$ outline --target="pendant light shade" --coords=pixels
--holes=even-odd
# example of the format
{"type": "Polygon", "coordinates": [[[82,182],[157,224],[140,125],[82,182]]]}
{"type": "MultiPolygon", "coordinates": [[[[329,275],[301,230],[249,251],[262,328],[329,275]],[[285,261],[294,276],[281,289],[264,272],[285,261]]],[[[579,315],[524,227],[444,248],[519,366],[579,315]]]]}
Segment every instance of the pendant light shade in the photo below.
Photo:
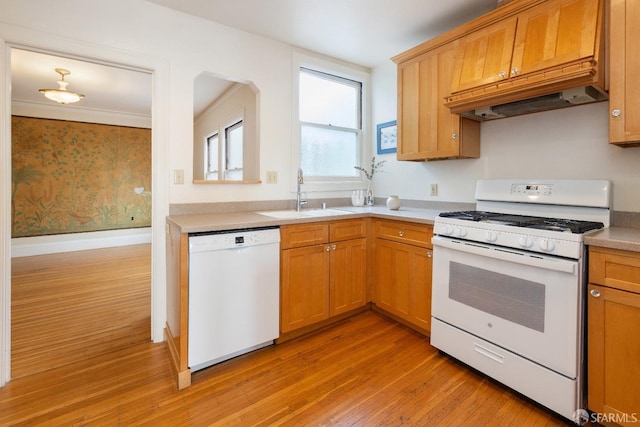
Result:
{"type": "Polygon", "coordinates": [[[59,87],[58,89],[41,89],[39,90],[45,97],[61,104],[67,104],[77,102],[85,96],[79,93],[73,92],[67,90],[68,82],[64,81],[65,76],[71,74],[68,70],[60,68],[56,68],[55,71],[61,76],[61,80],[58,81],[59,87]]]}

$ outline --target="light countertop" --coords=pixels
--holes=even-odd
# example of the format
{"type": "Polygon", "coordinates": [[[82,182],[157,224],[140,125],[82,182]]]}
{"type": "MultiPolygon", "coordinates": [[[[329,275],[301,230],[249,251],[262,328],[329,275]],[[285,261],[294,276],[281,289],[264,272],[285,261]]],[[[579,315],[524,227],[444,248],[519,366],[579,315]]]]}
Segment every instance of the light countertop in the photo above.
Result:
{"type": "Polygon", "coordinates": [[[344,214],[336,215],[301,217],[303,218],[274,218],[254,212],[244,212],[178,215],[167,216],[167,221],[179,227],[181,233],[194,233],[274,226],[301,223],[369,217],[375,217],[400,220],[426,224],[433,224],[434,220],[440,212],[439,210],[406,207],[402,207],[398,210],[390,210],[386,206],[356,207],[348,206],[346,207],[332,207],[332,209],[350,212],[344,214]]]}
{"type": "MultiPolygon", "coordinates": [[[[349,206],[333,207],[329,209],[350,212],[345,214],[287,218],[275,218],[255,212],[243,212],[200,214],[174,215],[167,217],[167,221],[177,226],[181,233],[194,233],[274,226],[290,224],[369,217],[373,217],[427,224],[433,224],[435,219],[441,211],[434,209],[407,207],[402,207],[398,210],[391,210],[382,205],[367,207],[357,207],[349,206]]],[[[586,234],[584,240],[586,245],[640,252],[640,229],[627,227],[617,227],[613,226],[593,233],[586,234]]]]}
{"type": "Polygon", "coordinates": [[[587,235],[586,234],[584,240],[587,245],[594,246],[640,252],[640,229],[636,228],[622,227],[617,227],[613,226],[587,235]]]}

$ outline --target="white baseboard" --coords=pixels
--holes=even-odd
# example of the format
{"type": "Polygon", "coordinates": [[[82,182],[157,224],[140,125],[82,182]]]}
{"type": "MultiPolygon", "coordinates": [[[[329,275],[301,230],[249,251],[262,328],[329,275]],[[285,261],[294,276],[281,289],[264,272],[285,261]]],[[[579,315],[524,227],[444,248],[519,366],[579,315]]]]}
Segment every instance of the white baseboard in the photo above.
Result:
{"type": "Polygon", "coordinates": [[[11,242],[11,258],[66,252],[139,244],[151,242],[151,228],[145,228],[127,229],[68,234],[17,238],[13,238],[11,242]]]}

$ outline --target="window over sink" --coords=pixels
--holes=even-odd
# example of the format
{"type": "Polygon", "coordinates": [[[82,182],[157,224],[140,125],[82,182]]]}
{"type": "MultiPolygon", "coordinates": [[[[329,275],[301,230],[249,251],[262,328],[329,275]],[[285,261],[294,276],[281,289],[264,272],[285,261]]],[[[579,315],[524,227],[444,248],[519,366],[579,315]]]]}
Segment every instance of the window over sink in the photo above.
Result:
{"type": "Polygon", "coordinates": [[[367,116],[368,106],[367,89],[369,74],[366,70],[301,54],[294,56],[294,110],[297,114],[294,120],[294,134],[298,142],[294,146],[293,163],[298,165],[303,169],[305,180],[305,191],[325,191],[354,189],[361,180],[360,175],[354,166],[366,163],[370,149],[367,143],[367,116]]]}

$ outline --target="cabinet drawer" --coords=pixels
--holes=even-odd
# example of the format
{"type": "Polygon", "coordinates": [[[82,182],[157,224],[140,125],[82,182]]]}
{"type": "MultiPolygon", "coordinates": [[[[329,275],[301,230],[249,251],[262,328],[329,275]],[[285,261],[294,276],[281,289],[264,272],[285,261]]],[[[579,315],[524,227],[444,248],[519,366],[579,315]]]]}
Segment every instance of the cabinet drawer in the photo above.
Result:
{"type": "Polygon", "coordinates": [[[329,228],[329,237],[331,242],[341,241],[361,238],[366,236],[366,224],[364,220],[360,219],[353,220],[347,220],[330,223],[329,228]]]}
{"type": "Polygon", "coordinates": [[[374,221],[374,230],[376,237],[405,243],[419,246],[431,248],[432,246],[431,240],[433,235],[433,227],[429,225],[422,225],[400,221],[374,221]]]}
{"type": "Polygon", "coordinates": [[[640,254],[619,250],[590,247],[589,252],[589,282],[636,293],[640,293],[640,254]]]}
{"type": "Polygon", "coordinates": [[[287,225],[281,227],[281,249],[293,248],[328,243],[329,239],[329,227],[328,223],[311,223],[313,224],[287,225]]]}

